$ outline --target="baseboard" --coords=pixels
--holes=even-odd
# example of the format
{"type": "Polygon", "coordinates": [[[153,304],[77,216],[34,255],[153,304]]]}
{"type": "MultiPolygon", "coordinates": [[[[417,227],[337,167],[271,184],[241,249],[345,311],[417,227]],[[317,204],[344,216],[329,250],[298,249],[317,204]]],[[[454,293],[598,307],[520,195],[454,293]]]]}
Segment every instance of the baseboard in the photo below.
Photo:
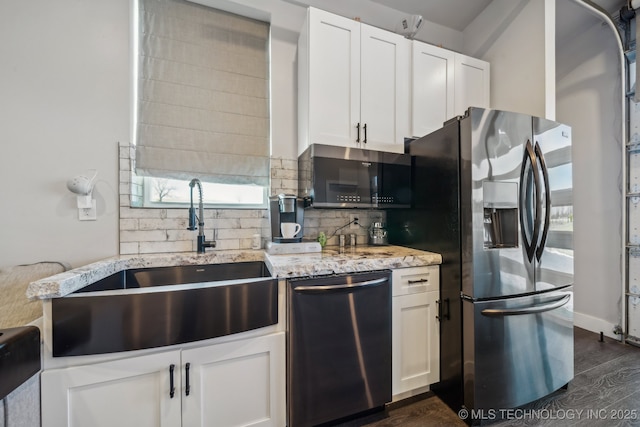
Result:
{"type": "Polygon", "coordinates": [[[603,332],[605,336],[618,340],[620,340],[622,336],[617,335],[613,332],[616,325],[602,319],[592,316],[574,311],[574,325],[578,327],[598,334],[601,332],[603,332]]]}

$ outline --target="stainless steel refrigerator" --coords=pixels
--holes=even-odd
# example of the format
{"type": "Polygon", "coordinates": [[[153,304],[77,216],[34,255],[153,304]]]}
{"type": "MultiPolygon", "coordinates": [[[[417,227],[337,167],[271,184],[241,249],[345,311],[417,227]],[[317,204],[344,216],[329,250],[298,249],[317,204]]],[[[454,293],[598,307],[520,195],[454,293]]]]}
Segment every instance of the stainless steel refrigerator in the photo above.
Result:
{"type": "Polygon", "coordinates": [[[443,254],[441,269],[440,332],[441,381],[431,388],[456,411],[462,407],[478,410],[515,408],[547,395],[567,385],[573,377],[573,226],[571,130],[568,126],[541,118],[504,111],[470,108],[464,116],[449,121],[439,130],[408,143],[407,151],[412,157],[412,208],[400,211],[387,211],[389,242],[443,254]]]}

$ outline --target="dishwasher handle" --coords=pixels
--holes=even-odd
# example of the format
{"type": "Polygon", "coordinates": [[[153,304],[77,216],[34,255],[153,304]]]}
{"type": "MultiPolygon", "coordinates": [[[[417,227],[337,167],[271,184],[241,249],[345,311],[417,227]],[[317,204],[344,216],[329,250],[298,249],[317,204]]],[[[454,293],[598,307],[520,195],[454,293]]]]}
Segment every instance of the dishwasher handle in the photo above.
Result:
{"type": "Polygon", "coordinates": [[[361,288],[366,288],[371,287],[378,286],[388,281],[390,279],[387,277],[377,279],[360,282],[336,285],[327,285],[307,286],[309,285],[298,286],[294,288],[294,291],[304,293],[316,293],[332,291],[349,290],[355,290],[361,288]]]}

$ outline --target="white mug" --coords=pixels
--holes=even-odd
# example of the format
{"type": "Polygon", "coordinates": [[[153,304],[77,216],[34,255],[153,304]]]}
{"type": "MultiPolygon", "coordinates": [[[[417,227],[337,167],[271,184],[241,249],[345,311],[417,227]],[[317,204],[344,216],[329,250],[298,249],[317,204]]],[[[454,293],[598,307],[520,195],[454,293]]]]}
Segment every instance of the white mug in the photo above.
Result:
{"type": "Polygon", "coordinates": [[[281,223],[281,229],[282,237],[288,239],[294,238],[296,234],[298,234],[302,228],[300,224],[296,223],[281,223]]]}

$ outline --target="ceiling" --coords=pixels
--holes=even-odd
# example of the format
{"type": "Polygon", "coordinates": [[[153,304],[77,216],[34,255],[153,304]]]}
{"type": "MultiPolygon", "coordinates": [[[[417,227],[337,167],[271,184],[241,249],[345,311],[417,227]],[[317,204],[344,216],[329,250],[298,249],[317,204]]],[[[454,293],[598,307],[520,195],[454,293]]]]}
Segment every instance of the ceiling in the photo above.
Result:
{"type": "MultiPolygon", "coordinates": [[[[493,0],[371,0],[371,1],[408,14],[415,14],[420,15],[427,21],[435,23],[460,31],[464,30],[493,0]]],[[[610,12],[616,12],[626,0],[591,0],[610,12]]],[[[561,5],[568,0],[555,0],[561,5]]]]}
{"type": "Polygon", "coordinates": [[[493,0],[370,0],[372,1],[400,11],[409,14],[416,14],[420,15],[427,21],[435,23],[460,31],[464,30],[467,26],[493,0]]]}

